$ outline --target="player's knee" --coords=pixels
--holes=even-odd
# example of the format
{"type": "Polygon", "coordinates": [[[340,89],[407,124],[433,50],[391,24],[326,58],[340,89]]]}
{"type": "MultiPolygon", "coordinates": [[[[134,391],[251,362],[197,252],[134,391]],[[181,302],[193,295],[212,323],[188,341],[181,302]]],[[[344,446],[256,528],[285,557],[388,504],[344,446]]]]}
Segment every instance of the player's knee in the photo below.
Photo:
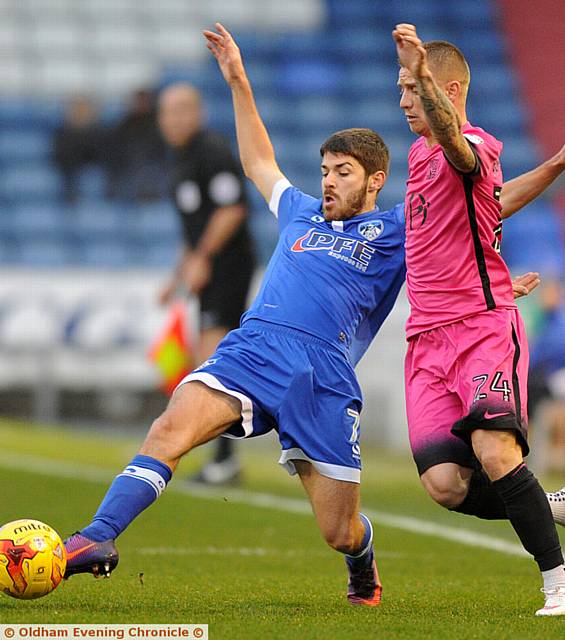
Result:
{"type": "Polygon", "coordinates": [[[453,481],[453,479],[443,476],[436,477],[432,476],[425,477],[425,474],[421,479],[425,489],[431,498],[440,505],[448,509],[452,509],[460,505],[466,495],[467,487],[459,483],[453,481]]]}
{"type": "Polygon", "coordinates": [[[496,431],[478,430],[473,433],[472,440],[475,453],[483,468],[491,480],[495,480],[505,475],[511,470],[521,463],[523,458],[521,446],[517,443],[516,438],[513,432],[503,431],[496,431]]]}

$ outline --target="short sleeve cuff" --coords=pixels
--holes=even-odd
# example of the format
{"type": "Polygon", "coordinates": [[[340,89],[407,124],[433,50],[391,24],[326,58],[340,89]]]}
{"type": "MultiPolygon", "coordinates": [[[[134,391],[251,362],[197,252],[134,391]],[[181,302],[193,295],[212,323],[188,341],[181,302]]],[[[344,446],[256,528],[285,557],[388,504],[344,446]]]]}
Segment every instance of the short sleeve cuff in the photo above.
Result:
{"type": "Polygon", "coordinates": [[[286,178],[282,178],[275,183],[269,203],[269,208],[272,213],[278,218],[278,211],[280,200],[283,194],[288,188],[292,186],[291,182],[286,178]]]}

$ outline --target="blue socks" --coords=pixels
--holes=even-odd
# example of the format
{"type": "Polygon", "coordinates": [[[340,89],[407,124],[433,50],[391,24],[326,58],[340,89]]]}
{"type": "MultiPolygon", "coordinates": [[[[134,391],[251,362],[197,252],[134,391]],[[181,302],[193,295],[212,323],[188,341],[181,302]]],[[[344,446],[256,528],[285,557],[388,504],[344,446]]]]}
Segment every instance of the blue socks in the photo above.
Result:
{"type": "Polygon", "coordinates": [[[374,555],[373,552],[373,532],[371,523],[369,520],[364,514],[360,513],[360,518],[364,525],[365,531],[363,538],[358,551],[352,554],[346,554],[345,557],[346,562],[350,570],[355,573],[364,569],[372,564],[374,555]]]}
{"type": "Polygon", "coordinates": [[[172,477],[172,472],[168,466],[154,458],[143,455],[137,455],[121,474],[115,478],[98,509],[91,524],[79,533],[94,541],[104,541],[110,539],[114,539],[124,531],[130,523],[136,517],[159,497],[172,477]]]}

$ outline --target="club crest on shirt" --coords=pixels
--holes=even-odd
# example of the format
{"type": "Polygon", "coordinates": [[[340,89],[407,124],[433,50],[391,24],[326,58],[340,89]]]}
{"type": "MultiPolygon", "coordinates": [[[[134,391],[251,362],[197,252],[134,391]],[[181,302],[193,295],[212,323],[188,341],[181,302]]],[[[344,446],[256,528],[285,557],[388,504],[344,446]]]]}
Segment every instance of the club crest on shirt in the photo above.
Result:
{"type": "Polygon", "coordinates": [[[483,138],[475,134],[467,133],[463,133],[463,136],[468,139],[471,143],[476,144],[483,144],[484,142],[483,138]]]}
{"type": "Polygon", "coordinates": [[[366,238],[367,240],[372,241],[376,240],[380,236],[384,230],[384,225],[382,220],[371,220],[359,224],[357,228],[359,234],[366,238]]]}
{"type": "Polygon", "coordinates": [[[438,157],[434,157],[429,161],[428,168],[428,172],[426,178],[428,180],[433,180],[437,175],[439,170],[440,164],[440,160],[438,157]]]}
{"type": "Polygon", "coordinates": [[[409,225],[410,230],[417,228],[423,227],[426,222],[428,214],[428,209],[430,204],[421,193],[411,193],[409,200],[409,205],[407,221],[409,225]],[[419,224],[418,222],[418,218],[420,218],[419,224]]]}

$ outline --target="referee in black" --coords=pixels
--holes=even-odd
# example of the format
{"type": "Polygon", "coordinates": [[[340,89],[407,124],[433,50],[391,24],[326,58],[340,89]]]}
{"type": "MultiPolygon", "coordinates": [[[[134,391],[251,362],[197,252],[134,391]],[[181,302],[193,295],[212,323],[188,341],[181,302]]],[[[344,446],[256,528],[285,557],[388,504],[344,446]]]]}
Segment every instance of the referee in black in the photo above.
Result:
{"type": "MultiPolygon", "coordinates": [[[[202,362],[208,359],[226,333],[239,326],[240,317],[245,309],[249,286],[255,267],[255,260],[247,224],[247,205],[242,167],[232,153],[228,140],[221,135],[204,127],[203,107],[200,95],[195,88],[185,83],[178,83],[164,89],[159,98],[159,125],[164,139],[172,149],[174,157],[171,186],[173,199],[182,222],[184,247],[181,257],[172,277],[160,293],[160,302],[167,305],[181,289],[199,298],[200,306],[200,330],[197,355],[197,361],[202,362]]],[[[212,484],[224,484],[238,481],[240,468],[232,440],[221,437],[217,439],[215,455],[192,480],[212,484]]]]}

